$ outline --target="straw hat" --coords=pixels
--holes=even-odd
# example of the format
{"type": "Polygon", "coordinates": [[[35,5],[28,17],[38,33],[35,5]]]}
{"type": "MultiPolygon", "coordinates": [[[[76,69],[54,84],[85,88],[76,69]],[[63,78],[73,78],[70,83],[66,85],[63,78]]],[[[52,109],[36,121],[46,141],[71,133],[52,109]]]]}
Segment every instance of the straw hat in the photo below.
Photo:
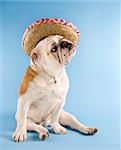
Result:
{"type": "Polygon", "coordinates": [[[31,55],[30,54],[33,48],[35,48],[35,47],[39,41],[47,37],[47,36],[54,35],[61,35],[65,38],[76,44],[79,42],[80,33],[78,29],[71,23],[65,20],[59,19],[50,19],[46,18],[46,19],[39,20],[32,24],[25,30],[22,41],[22,46],[25,51],[27,55],[31,55]]]}

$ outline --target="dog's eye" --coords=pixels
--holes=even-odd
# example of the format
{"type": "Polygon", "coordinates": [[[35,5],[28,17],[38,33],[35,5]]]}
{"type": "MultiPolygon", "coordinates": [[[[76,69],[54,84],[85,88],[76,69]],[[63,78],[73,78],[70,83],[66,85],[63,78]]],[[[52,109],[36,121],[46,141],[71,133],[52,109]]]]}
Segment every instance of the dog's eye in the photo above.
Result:
{"type": "Polygon", "coordinates": [[[57,46],[55,46],[51,49],[51,53],[52,51],[53,53],[57,51],[57,46]]]}

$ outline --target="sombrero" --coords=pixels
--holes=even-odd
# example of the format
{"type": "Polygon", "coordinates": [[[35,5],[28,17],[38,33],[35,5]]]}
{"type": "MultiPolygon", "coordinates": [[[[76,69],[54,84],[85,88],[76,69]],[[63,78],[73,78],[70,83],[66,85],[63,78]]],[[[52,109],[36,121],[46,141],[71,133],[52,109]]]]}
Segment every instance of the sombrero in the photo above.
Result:
{"type": "Polygon", "coordinates": [[[34,23],[32,23],[25,31],[22,40],[22,46],[25,51],[27,55],[31,55],[30,54],[33,48],[34,49],[38,42],[47,37],[47,36],[54,35],[61,35],[65,38],[76,44],[79,42],[80,34],[79,30],[71,23],[63,19],[56,19],[50,18],[52,19],[47,18],[45,19],[39,20],[34,23]]]}

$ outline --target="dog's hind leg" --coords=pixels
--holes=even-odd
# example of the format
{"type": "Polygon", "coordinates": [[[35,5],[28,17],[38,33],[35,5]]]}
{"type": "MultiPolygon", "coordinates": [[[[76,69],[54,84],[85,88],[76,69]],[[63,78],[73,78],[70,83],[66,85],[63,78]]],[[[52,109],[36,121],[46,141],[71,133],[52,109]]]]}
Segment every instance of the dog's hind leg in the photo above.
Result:
{"type": "Polygon", "coordinates": [[[67,126],[71,127],[71,128],[81,132],[82,133],[92,135],[97,132],[97,129],[95,128],[91,128],[86,126],[81,123],[72,115],[67,112],[66,113],[63,109],[60,115],[59,121],[61,125],[67,126]]]}
{"type": "Polygon", "coordinates": [[[49,132],[46,128],[39,124],[37,124],[31,119],[27,119],[27,130],[30,131],[35,131],[39,133],[39,138],[42,140],[44,140],[48,138],[49,136],[49,132]]]}

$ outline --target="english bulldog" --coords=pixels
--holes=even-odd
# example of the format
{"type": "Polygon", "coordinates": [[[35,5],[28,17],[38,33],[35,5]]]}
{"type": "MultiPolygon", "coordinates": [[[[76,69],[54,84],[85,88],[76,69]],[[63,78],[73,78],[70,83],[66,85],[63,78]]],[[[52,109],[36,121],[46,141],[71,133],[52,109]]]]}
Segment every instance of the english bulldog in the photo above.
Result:
{"type": "Polygon", "coordinates": [[[88,127],[79,122],[74,116],[67,112],[63,108],[66,100],[66,96],[69,88],[69,82],[68,77],[65,70],[65,65],[69,63],[75,53],[75,44],[70,41],[59,35],[53,35],[47,37],[39,42],[36,46],[31,52],[30,59],[30,65],[27,69],[25,74],[23,78],[19,89],[18,104],[16,115],[17,126],[15,131],[13,134],[12,139],[17,142],[21,142],[27,139],[27,131],[34,131],[38,133],[41,140],[46,140],[49,136],[49,132],[46,126],[50,126],[54,132],[54,133],[59,134],[63,134],[67,133],[67,129],[63,126],[68,126],[82,133],[92,135],[97,132],[97,129],[93,127],[88,127]]]}

